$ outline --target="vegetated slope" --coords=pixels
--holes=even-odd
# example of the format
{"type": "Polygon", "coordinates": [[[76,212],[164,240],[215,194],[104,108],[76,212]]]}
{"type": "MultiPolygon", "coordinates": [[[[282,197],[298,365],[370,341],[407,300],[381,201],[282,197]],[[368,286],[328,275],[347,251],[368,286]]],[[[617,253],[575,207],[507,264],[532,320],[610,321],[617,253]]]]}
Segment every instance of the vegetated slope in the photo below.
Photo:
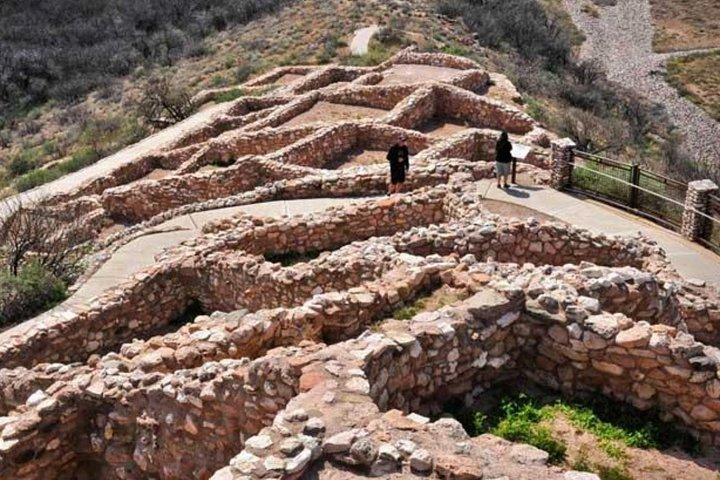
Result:
{"type": "Polygon", "coordinates": [[[720,3],[716,0],[650,0],[651,9],[655,23],[654,47],[656,51],[662,52],[716,47],[720,47],[720,3]]]}
{"type": "Polygon", "coordinates": [[[81,167],[148,134],[129,104],[116,93],[125,89],[115,82],[142,67],[142,71],[175,64],[181,57],[206,55],[204,38],[287,4],[293,0],[59,0],[51,2],[36,0],[9,0],[0,3],[0,160],[7,160],[20,153],[18,159],[0,180],[0,185],[11,183],[14,178],[26,174],[50,161],[66,157],[67,161],[51,172],[41,171],[16,183],[15,187],[21,190],[81,167]],[[97,90],[93,97],[86,97],[92,90],[97,90]]]}
{"type": "Polygon", "coordinates": [[[11,112],[49,100],[75,100],[92,89],[103,86],[110,79],[130,73],[133,67],[143,63],[171,65],[184,56],[203,53],[202,39],[212,33],[224,30],[231,25],[246,22],[258,14],[267,13],[290,0],[59,0],[51,2],[39,0],[9,0],[0,4],[0,55],[3,80],[0,84],[0,100],[11,112]]]}
{"type": "MultiPolygon", "coordinates": [[[[127,75],[119,77],[107,75],[99,88],[76,100],[51,100],[19,113],[0,127],[0,165],[0,191],[5,187],[5,194],[27,189],[85,165],[147,135],[149,131],[139,117],[137,104],[149,79],[158,76],[167,77],[175,89],[186,89],[191,95],[204,88],[231,85],[243,82],[249,75],[261,73],[280,64],[309,63],[326,63],[332,60],[343,61],[349,53],[344,43],[349,42],[355,29],[370,23],[392,24],[401,35],[424,46],[433,46],[426,37],[437,33],[451,37],[454,25],[443,25],[433,16],[429,14],[426,1],[329,0],[276,1],[272,4],[284,7],[244,25],[228,26],[224,31],[212,33],[203,40],[197,34],[191,37],[183,51],[175,50],[169,62],[142,61],[127,75]],[[183,52],[191,55],[175,61],[183,52]]],[[[391,34],[386,36],[385,46],[374,42],[371,54],[359,61],[377,63],[403,45],[391,34]]]]}
{"type": "Polygon", "coordinates": [[[649,103],[624,86],[609,81],[599,63],[579,60],[577,51],[583,40],[559,2],[552,0],[488,0],[481,2],[466,0],[438,0],[438,8],[442,13],[462,19],[477,35],[478,43],[493,50],[489,58],[493,69],[507,73],[525,97],[527,112],[559,134],[573,138],[581,149],[626,161],[636,161],[655,171],[670,173],[675,177],[687,180],[710,175],[679,148],[679,139],[662,106],[649,103]]]}
{"type": "Polygon", "coordinates": [[[668,81],[678,89],[680,93],[704,109],[716,120],[720,122],[720,52],[700,54],[674,58],[668,61],[668,81]]]}
{"type": "MultiPolygon", "coordinates": [[[[528,112],[560,133],[575,137],[582,148],[640,160],[662,170],[671,163],[688,179],[697,173],[677,153],[670,130],[659,112],[606,82],[595,65],[576,63],[572,52],[583,39],[556,0],[490,0],[480,3],[461,0],[317,0],[233,2],[257,6],[245,16],[236,13],[222,14],[226,2],[205,0],[180,14],[174,1],[163,17],[162,25],[151,32],[144,22],[135,37],[119,36],[114,42],[128,42],[139,62],[125,76],[115,77],[124,70],[98,71],[100,87],[87,95],[54,100],[51,88],[45,90],[48,101],[22,113],[0,129],[0,189],[6,194],[32,187],[83,166],[150,133],[139,117],[136,106],[149,79],[162,74],[177,89],[187,89],[190,95],[204,88],[234,85],[278,65],[338,62],[376,64],[404,45],[416,42],[422,49],[441,50],[472,57],[491,70],[507,73],[525,95],[528,112]],[[347,46],[355,29],[374,23],[386,26],[378,40],[373,40],[368,57],[350,58],[347,46]],[[231,21],[237,22],[276,5],[283,8],[243,25],[232,26],[231,21]],[[187,19],[202,19],[186,33],[181,27],[194,22],[187,19]]],[[[87,51],[95,55],[98,47],[112,57],[110,43],[102,42],[87,51]]],[[[88,11],[106,13],[101,7],[84,7],[88,11]]],[[[104,2],[121,9],[125,2],[104,2]]],[[[21,25],[24,20],[5,20],[8,24],[21,25]]],[[[146,8],[162,5],[152,0],[146,8]]],[[[137,8],[138,2],[126,2],[137,8]]]]}

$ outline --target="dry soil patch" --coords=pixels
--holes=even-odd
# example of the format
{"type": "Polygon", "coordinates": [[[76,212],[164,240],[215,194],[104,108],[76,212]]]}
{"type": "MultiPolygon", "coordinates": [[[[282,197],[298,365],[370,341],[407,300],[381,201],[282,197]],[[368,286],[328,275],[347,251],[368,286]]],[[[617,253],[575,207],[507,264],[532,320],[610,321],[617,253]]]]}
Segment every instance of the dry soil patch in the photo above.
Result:
{"type": "Polygon", "coordinates": [[[693,457],[677,448],[664,450],[644,449],[623,447],[624,455],[619,459],[612,458],[601,448],[600,441],[595,435],[581,430],[572,425],[564,416],[559,415],[548,424],[556,438],[561,439],[568,447],[567,457],[569,465],[581,458],[593,465],[601,465],[625,470],[630,479],[645,480],[717,480],[717,469],[712,465],[717,465],[717,451],[712,450],[705,455],[693,457]]]}
{"type": "Polygon", "coordinates": [[[720,3],[716,0],[650,0],[653,18],[655,25],[654,46],[656,50],[662,52],[678,50],[686,50],[703,48],[720,47],[720,3]]]}
{"type": "Polygon", "coordinates": [[[418,130],[432,137],[439,138],[443,138],[448,137],[465,130],[469,129],[470,127],[456,120],[441,118],[434,118],[421,126],[418,130]]]}
{"type": "Polygon", "coordinates": [[[461,70],[443,67],[439,67],[427,65],[412,65],[400,64],[394,66],[384,73],[384,78],[380,83],[381,85],[396,84],[408,84],[427,81],[440,81],[449,79],[462,72],[461,70]]]}
{"type": "Polygon", "coordinates": [[[159,168],[153,170],[149,173],[143,177],[138,180],[158,180],[170,176],[175,172],[171,170],[159,168]]]}
{"type": "Polygon", "coordinates": [[[304,77],[304,75],[298,74],[284,74],[284,75],[280,77],[276,80],[273,83],[281,85],[288,85],[304,77]]]}
{"type": "Polygon", "coordinates": [[[368,107],[337,104],[322,101],[317,103],[310,109],[287,122],[282,126],[298,126],[318,122],[330,122],[346,120],[357,120],[381,117],[389,113],[385,110],[368,107]]]}
{"type": "Polygon", "coordinates": [[[492,213],[507,218],[516,218],[522,220],[526,220],[530,218],[534,218],[541,222],[556,222],[565,223],[550,215],[548,215],[532,209],[518,205],[495,200],[484,199],[482,202],[482,206],[492,213]]]}
{"type": "Polygon", "coordinates": [[[357,148],[351,151],[326,166],[329,169],[346,169],[354,167],[384,164],[387,162],[386,158],[387,152],[379,150],[366,150],[357,148]]]}

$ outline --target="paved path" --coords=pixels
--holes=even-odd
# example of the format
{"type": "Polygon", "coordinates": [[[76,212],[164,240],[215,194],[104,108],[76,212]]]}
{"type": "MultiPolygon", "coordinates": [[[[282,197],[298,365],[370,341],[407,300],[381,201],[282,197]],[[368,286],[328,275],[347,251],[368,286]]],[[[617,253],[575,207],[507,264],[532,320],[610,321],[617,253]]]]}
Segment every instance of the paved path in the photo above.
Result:
{"type": "Polygon", "coordinates": [[[683,277],[690,279],[699,279],[720,288],[720,257],[697,244],[686,240],[674,233],[650,222],[604,204],[547,188],[534,186],[522,187],[513,187],[509,191],[496,188],[494,179],[484,181],[487,185],[485,197],[524,206],[541,212],[573,225],[599,233],[607,234],[632,235],[640,232],[656,241],[666,252],[672,264],[683,277]]]}
{"type": "Polygon", "coordinates": [[[17,202],[37,201],[49,195],[69,192],[86,182],[104,175],[119,167],[151,152],[159,148],[167,147],[177,140],[184,134],[201,126],[217,115],[222,114],[232,103],[223,103],[202,110],[183,121],[177,124],[162,130],[148,137],[143,140],[101,160],[83,169],[64,176],[37,188],[0,200],[0,217],[4,206],[17,202]]]}
{"type": "Polygon", "coordinates": [[[353,40],[351,42],[350,47],[352,55],[359,56],[367,54],[369,43],[372,38],[380,29],[376,24],[372,26],[363,28],[355,31],[353,40]]]}
{"type": "Polygon", "coordinates": [[[80,305],[108,289],[130,278],[130,276],[154,264],[156,255],[169,248],[200,235],[202,227],[211,221],[230,217],[238,213],[243,212],[258,216],[275,217],[316,212],[335,205],[343,205],[362,199],[354,198],[320,198],[303,200],[266,202],[252,205],[225,208],[195,213],[178,217],[157,226],[156,230],[171,229],[175,230],[142,236],[119,248],[105,264],[80,287],[76,293],[65,302],[65,306],[80,305]]]}
{"type": "Polygon", "coordinates": [[[717,160],[720,156],[720,124],[699,107],[679,95],[676,89],[667,83],[664,76],[666,61],[673,56],[684,55],[696,52],[678,52],[659,54],[654,53],[652,43],[654,30],[649,0],[623,0],[616,6],[598,7],[601,13],[597,19],[581,11],[588,0],[562,0],[573,20],[587,37],[581,48],[581,57],[596,59],[605,69],[609,78],[664,106],[673,122],[685,136],[684,145],[693,158],[717,169],[717,160]]]}
{"type": "MultiPolygon", "coordinates": [[[[543,187],[516,187],[508,191],[497,189],[494,185],[494,180],[486,180],[485,197],[524,206],[554,217],[571,224],[600,233],[630,235],[640,232],[656,240],[666,251],[675,268],[686,278],[696,278],[720,286],[720,257],[694,243],[689,242],[672,232],[642,219],[605,205],[543,187]]],[[[66,303],[76,305],[84,303],[111,287],[125,281],[133,274],[153,264],[155,256],[164,250],[199,235],[203,226],[211,221],[232,216],[240,212],[261,216],[275,217],[316,212],[335,205],[342,205],[362,199],[354,198],[320,198],[301,200],[266,202],[252,205],[226,208],[195,213],[175,218],[158,226],[157,230],[170,229],[175,230],[139,237],[120,248],[66,303]]]]}

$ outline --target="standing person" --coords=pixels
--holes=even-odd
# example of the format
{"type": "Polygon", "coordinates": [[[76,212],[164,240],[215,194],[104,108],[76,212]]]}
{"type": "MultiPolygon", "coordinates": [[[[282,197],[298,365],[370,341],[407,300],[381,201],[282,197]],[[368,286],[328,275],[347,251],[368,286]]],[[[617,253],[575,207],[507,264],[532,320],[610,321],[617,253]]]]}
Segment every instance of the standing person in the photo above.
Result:
{"type": "Polygon", "coordinates": [[[409,169],[409,151],[407,145],[407,136],[403,134],[398,137],[398,141],[390,148],[386,158],[390,164],[390,182],[388,188],[388,195],[395,193],[400,193],[405,179],[406,173],[409,169]]]}
{"type": "Polygon", "coordinates": [[[509,188],[508,177],[511,173],[512,155],[511,153],[512,149],[512,145],[509,140],[507,131],[502,131],[501,135],[496,144],[496,166],[497,188],[509,188]],[[501,187],[501,176],[504,184],[501,187]]]}

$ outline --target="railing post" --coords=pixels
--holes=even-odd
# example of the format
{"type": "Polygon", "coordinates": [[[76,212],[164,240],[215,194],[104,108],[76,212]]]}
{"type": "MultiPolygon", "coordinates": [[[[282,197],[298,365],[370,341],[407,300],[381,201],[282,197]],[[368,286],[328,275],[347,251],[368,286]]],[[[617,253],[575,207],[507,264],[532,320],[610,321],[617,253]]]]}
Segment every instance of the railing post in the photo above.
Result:
{"type": "Polygon", "coordinates": [[[633,163],[631,166],[631,182],[632,186],[630,190],[629,206],[633,209],[637,207],[637,203],[639,190],[636,188],[639,184],[640,176],[640,169],[637,164],[633,163]]]}
{"type": "Polygon", "coordinates": [[[572,164],[574,160],[574,155],[573,151],[576,146],[573,140],[567,138],[556,140],[551,142],[552,155],[551,162],[551,187],[560,191],[570,184],[572,168],[572,164]]]}
{"type": "Polygon", "coordinates": [[[696,212],[708,214],[709,196],[718,190],[718,186],[712,180],[701,180],[689,182],[686,195],[681,232],[684,237],[692,241],[696,241],[703,235],[708,219],[696,212]]]}

